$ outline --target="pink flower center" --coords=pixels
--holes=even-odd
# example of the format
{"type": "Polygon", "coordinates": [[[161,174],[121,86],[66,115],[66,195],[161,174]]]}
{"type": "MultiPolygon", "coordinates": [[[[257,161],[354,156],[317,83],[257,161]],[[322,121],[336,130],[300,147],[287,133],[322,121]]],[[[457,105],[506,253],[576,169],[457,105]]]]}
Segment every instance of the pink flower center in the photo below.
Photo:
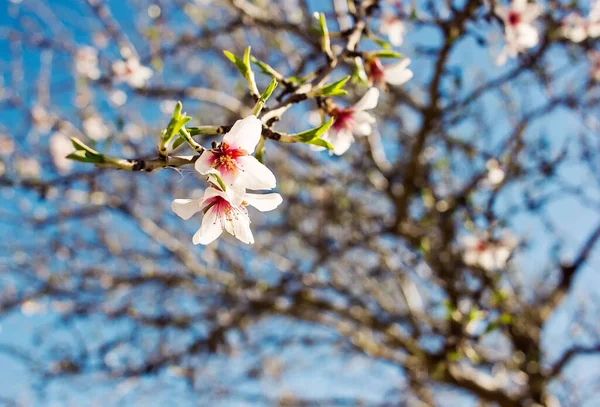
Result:
{"type": "Polygon", "coordinates": [[[385,74],[383,64],[377,59],[372,59],[369,63],[367,67],[369,75],[369,79],[373,82],[372,83],[377,85],[385,83],[384,74],[385,74]]]}
{"type": "Polygon", "coordinates": [[[508,21],[510,25],[514,26],[518,25],[521,21],[521,17],[520,13],[514,11],[510,11],[508,15],[508,21]]]}
{"type": "Polygon", "coordinates": [[[354,121],[354,111],[350,109],[337,109],[332,113],[335,119],[333,124],[333,128],[338,131],[345,129],[349,129],[353,127],[354,121]]]}
{"type": "Polygon", "coordinates": [[[212,150],[213,156],[213,160],[211,164],[212,167],[225,172],[234,172],[237,168],[237,160],[239,157],[249,155],[246,151],[242,149],[232,148],[226,143],[222,143],[220,146],[212,150]]]}
{"type": "Polygon", "coordinates": [[[480,241],[476,244],[475,249],[477,252],[481,252],[485,251],[488,247],[490,245],[486,242],[484,241],[480,241]]]}

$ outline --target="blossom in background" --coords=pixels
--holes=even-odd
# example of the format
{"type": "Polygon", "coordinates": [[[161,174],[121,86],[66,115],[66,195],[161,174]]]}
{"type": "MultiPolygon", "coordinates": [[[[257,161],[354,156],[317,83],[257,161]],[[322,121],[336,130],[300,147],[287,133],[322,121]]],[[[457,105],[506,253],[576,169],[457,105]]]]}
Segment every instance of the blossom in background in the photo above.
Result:
{"type": "Polygon", "coordinates": [[[395,16],[389,15],[383,15],[381,19],[380,32],[388,37],[390,43],[394,46],[399,46],[403,43],[406,32],[406,27],[404,22],[399,18],[395,16]]]}
{"type": "MultiPolygon", "coordinates": [[[[329,113],[335,120],[329,129],[321,138],[329,142],[333,147],[333,154],[340,155],[347,151],[354,140],[354,135],[363,136],[369,135],[372,130],[372,125],[376,122],[375,117],[365,111],[373,109],[377,106],[379,96],[379,92],[377,88],[370,88],[367,92],[354,106],[347,108],[334,107],[329,113]]],[[[316,150],[322,150],[322,147],[312,146],[316,150]]]]}
{"type": "Polygon", "coordinates": [[[413,72],[408,67],[411,61],[409,58],[405,58],[395,64],[383,65],[379,59],[373,58],[367,62],[366,67],[369,83],[372,86],[379,86],[385,89],[388,83],[390,85],[401,85],[405,83],[413,77],[413,72]]]}
{"type": "Polygon", "coordinates": [[[139,58],[131,57],[123,61],[117,61],[113,63],[112,68],[115,78],[117,82],[126,82],[131,86],[135,88],[142,88],[153,75],[153,70],[140,64],[139,58]]]}
{"type": "Polygon", "coordinates": [[[73,161],[65,157],[73,152],[74,148],[68,136],[62,132],[58,131],[51,135],[49,141],[49,149],[52,160],[59,173],[64,174],[68,173],[71,169],[73,165],[73,161]]]}
{"type": "Polygon", "coordinates": [[[278,207],[283,200],[278,193],[258,194],[245,193],[240,204],[234,204],[226,193],[220,189],[211,185],[205,192],[203,197],[199,199],[175,199],[172,204],[172,210],[183,219],[188,219],[200,211],[204,212],[201,227],[194,235],[192,240],[194,244],[202,244],[206,245],[212,242],[220,236],[224,230],[243,242],[249,244],[255,243],[250,227],[250,220],[246,206],[250,205],[262,212],[271,211],[278,207]]]}
{"type": "Polygon", "coordinates": [[[483,186],[491,188],[495,188],[503,182],[505,178],[505,173],[500,164],[496,159],[491,159],[486,162],[486,166],[487,172],[486,176],[483,180],[483,186]]]}
{"type": "Polygon", "coordinates": [[[518,244],[517,239],[506,230],[500,239],[491,239],[488,235],[476,236],[466,236],[461,239],[461,243],[463,250],[463,260],[467,265],[479,267],[485,270],[491,271],[505,268],[508,260],[518,244]]]}
{"type": "Polygon", "coordinates": [[[36,159],[29,157],[17,157],[14,163],[14,167],[18,175],[23,178],[39,178],[41,171],[41,167],[39,163],[36,159]]]}
{"type": "Polygon", "coordinates": [[[55,118],[41,105],[37,104],[32,107],[31,112],[32,123],[35,128],[40,132],[45,133],[49,132],[55,124],[55,118]]]}
{"type": "Polygon", "coordinates": [[[15,144],[12,138],[7,135],[8,134],[0,133],[0,156],[7,157],[13,154],[15,150],[15,144]]]}
{"type": "Polygon", "coordinates": [[[562,24],[562,32],[565,37],[566,38],[574,42],[581,42],[588,38],[595,38],[600,36],[600,1],[594,1],[587,19],[577,12],[572,12],[563,19],[562,24]]]}
{"type": "Polygon", "coordinates": [[[111,132],[110,128],[106,125],[100,116],[94,114],[85,118],[82,123],[82,127],[85,134],[92,139],[98,141],[104,140],[110,136],[111,132]]]}
{"type": "Polygon", "coordinates": [[[239,205],[245,189],[260,190],[268,190],[276,187],[276,180],[274,175],[270,170],[251,155],[254,151],[261,137],[262,123],[256,116],[252,115],[236,122],[228,133],[224,135],[222,143],[209,150],[205,150],[195,163],[195,170],[204,175],[217,174],[225,185],[227,193],[232,199],[233,205],[239,205]]]}
{"type": "Polygon", "coordinates": [[[532,23],[542,13],[542,7],[535,3],[528,3],[527,0],[513,0],[509,7],[498,6],[495,13],[503,20],[505,28],[505,36],[506,44],[504,49],[498,57],[497,62],[500,65],[505,63],[508,57],[515,58],[521,52],[525,50],[536,46],[539,41],[539,35],[532,23]]]}
{"type": "Polygon", "coordinates": [[[96,49],[89,46],[85,46],[78,49],[75,54],[74,60],[75,70],[80,76],[87,77],[93,80],[97,80],[101,75],[100,71],[98,67],[98,53],[96,49]]]}

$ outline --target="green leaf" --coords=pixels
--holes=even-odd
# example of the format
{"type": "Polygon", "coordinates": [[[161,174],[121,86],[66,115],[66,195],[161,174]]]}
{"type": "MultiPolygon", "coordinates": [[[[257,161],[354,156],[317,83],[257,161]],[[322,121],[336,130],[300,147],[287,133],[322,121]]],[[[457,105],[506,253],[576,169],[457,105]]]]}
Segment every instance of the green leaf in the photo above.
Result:
{"type": "Polygon", "coordinates": [[[329,85],[323,87],[319,90],[319,94],[323,96],[329,96],[335,93],[339,93],[341,89],[351,77],[350,75],[347,76],[329,85]]]}
{"type": "Polygon", "coordinates": [[[93,155],[86,151],[82,150],[78,150],[66,156],[66,158],[76,161],[80,162],[89,163],[99,164],[104,163],[104,159],[102,155],[93,155]]]}
{"type": "Polygon", "coordinates": [[[84,151],[91,155],[102,156],[102,154],[88,146],[81,141],[77,138],[75,137],[71,137],[70,139],[76,151],[84,151]]]}
{"type": "Polygon", "coordinates": [[[320,126],[300,133],[294,134],[293,137],[302,142],[308,143],[317,139],[329,129],[333,123],[334,118],[330,118],[329,120],[320,126]]]}
{"type": "Polygon", "coordinates": [[[277,79],[273,79],[265,90],[261,95],[260,98],[263,103],[267,103],[266,102],[270,97],[275,89],[278,85],[277,79]]]}
{"type": "Polygon", "coordinates": [[[318,138],[317,139],[311,140],[305,143],[308,144],[314,145],[318,146],[323,147],[329,150],[333,150],[334,149],[333,145],[328,142],[325,140],[318,138]]]}
{"type": "Polygon", "coordinates": [[[276,72],[274,68],[273,68],[269,65],[259,60],[255,57],[251,55],[251,61],[259,67],[264,74],[275,77],[274,76],[276,75],[274,73],[276,72]]]}
{"type": "Polygon", "coordinates": [[[244,63],[244,61],[240,59],[232,53],[228,51],[223,51],[224,55],[232,62],[234,63],[240,72],[244,77],[246,77],[248,69],[244,63]]]}
{"type": "Polygon", "coordinates": [[[168,142],[192,119],[184,113],[183,115],[181,114],[182,108],[182,104],[179,100],[176,105],[171,119],[166,130],[164,132],[161,138],[164,145],[168,142]]]}
{"type": "Polygon", "coordinates": [[[391,44],[380,38],[373,36],[372,39],[376,44],[386,49],[390,49],[392,47],[391,44]]]}
{"type": "Polygon", "coordinates": [[[371,54],[370,52],[369,54],[376,58],[404,58],[403,54],[397,52],[389,49],[382,49],[384,50],[375,51],[371,54]]]}
{"type": "Polygon", "coordinates": [[[222,190],[222,191],[226,191],[226,187],[224,183],[219,175],[219,174],[216,170],[213,172],[211,172],[207,175],[214,177],[218,184],[222,190]]]}

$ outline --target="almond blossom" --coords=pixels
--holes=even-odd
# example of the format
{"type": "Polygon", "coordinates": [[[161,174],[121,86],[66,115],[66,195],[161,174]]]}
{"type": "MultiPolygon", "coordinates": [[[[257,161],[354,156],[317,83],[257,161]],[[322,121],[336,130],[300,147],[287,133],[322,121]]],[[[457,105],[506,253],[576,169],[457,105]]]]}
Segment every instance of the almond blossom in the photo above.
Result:
{"type": "Polygon", "coordinates": [[[99,78],[101,73],[98,67],[98,53],[96,49],[92,47],[88,46],[84,46],[76,51],[74,60],[74,64],[76,72],[81,76],[89,78],[95,80],[99,78]]]}
{"type": "Polygon", "coordinates": [[[600,1],[594,1],[590,12],[587,19],[577,12],[572,12],[563,19],[562,24],[562,31],[564,36],[568,39],[574,42],[581,42],[588,38],[596,38],[600,36],[600,1]]]}
{"type": "Polygon", "coordinates": [[[131,87],[140,88],[144,86],[149,79],[153,76],[153,71],[149,68],[140,64],[139,58],[131,57],[123,61],[117,61],[113,63],[112,68],[117,82],[127,82],[131,87]]]}
{"type": "Polygon", "coordinates": [[[404,37],[406,33],[406,27],[404,23],[400,18],[390,15],[383,15],[381,21],[380,32],[388,37],[390,43],[394,46],[401,46],[404,40],[404,37]]]}
{"type": "Polygon", "coordinates": [[[59,173],[64,174],[68,173],[71,169],[74,162],[66,157],[69,154],[73,152],[73,146],[68,136],[64,133],[60,131],[57,131],[50,136],[49,143],[49,149],[52,160],[59,173]]]}
{"type": "Polygon", "coordinates": [[[261,138],[262,123],[256,116],[252,115],[236,122],[228,133],[224,135],[222,143],[215,145],[212,149],[204,151],[195,163],[195,170],[204,175],[217,174],[225,185],[228,194],[233,200],[233,204],[239,204],[246,188],[254,190],[270,190],[276,186],[276,180],[274,175],[270,170],[251,155],[261,138]]]}
{"type": "Polygon", "coordinates": [[[367,62],[366,69],[370,86],[379,86],[386,90],[387,85],[401,85],[405,83],[413,77],[413,72],[408,67],[411,61],[409,58],[405,58],[395,64],[383,65],[379,59],[373,58],[367,62]]]}
{"type": "Polygon", "coordinates": [[[462,237],[461,243],[464,250],[463,255],[463,261],[470,266],[476,266],[489,271],[497,270],[505,268],[508,260],[519,242],[511,233],[505,232],[500,239],[493,239],[485,234],[478,236],[473,235],[462,237]]]}
{"type": "Polygon", "coordinates": [[[272,211],[282,203],[282,197],[278,193],[260,194],[245,193],[240,204],[234,204],[226,193],[213,185],[206,189],[202,198],[198,199],[175,199],[171,206],[173,211],[181,218],[187,220],[200,211],[204,212],[201,227],[194,235],[192,240],[194,245],[201,244],[206,245],[217,239],[224,230],[243,242],[249,244],[254,244],[254,238],[250,228],[250,220],[246,206],[250,205],[262,212],[272,211]]]}
{"type": "Polygon", "coordinates": [[[505,36],[506,44],[504,49],[497,59],[498,64],[504,64],[509,56],[514,58],[521,52],[529,48],[535,47],[539,41],[539,35],[532,23],[542,13],[542,7],[535,3],[530,3],[526,0],[513,0],[509,7],[498,6],[495,13],[503,20],[505,27],[505,36]]]}
{"type": "MultiPolygon", "coordinates": [[[[344,108],[334,107],[329,113],[334,119],[332,126],[321,138],[329,142],[333,147],[333,154],[337,155],[341,155],[346,152],[354,140],[354,135],[361,136],[365,136],[370,134],[372,130],[372,126],[376,121],[375,117],[365,111],[373,109],[377,106],[379,96],[379,92],[377,88],[370,88],[364,96],[352,107],[344,108]]],[[[313,147],[318,150],[322,150],[324,148],[318,147],[313,147]]]]}

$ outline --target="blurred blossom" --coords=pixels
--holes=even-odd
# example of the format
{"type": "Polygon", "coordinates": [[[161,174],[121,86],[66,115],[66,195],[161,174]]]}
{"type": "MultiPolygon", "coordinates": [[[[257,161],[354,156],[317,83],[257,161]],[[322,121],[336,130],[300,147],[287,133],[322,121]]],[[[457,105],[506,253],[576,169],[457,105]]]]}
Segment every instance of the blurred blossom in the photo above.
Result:
{"type": "Polygon", "coordinates": [[[165,100],[160,103],[160,109],[162,113],[168,114],[172,114],[174,110],[177,103],[177,101],[173,100],[165,100]]]}
{"type": "Polygon", "coordinates": [[[27,157],[17,157],[14,164],[16,172],[20,177],[27,178],[38,178],[41,172],[41,167],[37,160],[33,158],[27,157]]]}
{"type": "Polygon", "coordinates": [[[117,61],[113,63],[112,67],[116,82],[126,82],[131,86],[135,88],[142,88],[153,75],[153,71],[149,68],[140,64],[140,60],[135,57],[130,57],[124,61],[117,61]]]}
{"type": "Polygon", "coordinates": [[[413,77],[413,72],[407,67],[412,61],[408,58],[404,58],[400,61],[396,63],[387,65],[383,65],[379,59],[375,58],[367,62],[366,67],[370,86],[379,86],[386,90],[387,85],[402,85],[413,77]]]}
{"type": "Polygon", "coordinates": [[[37,104],[31,108],[31,112],[32,122],[34,126],[38,131],[42,133],[46,133],[50,131],[55,121],[51,114],[42,106],[37,104]]]}
{"type": "Polygon", "coordinates": [[[97,80],[101,75],[100,71],[98,67],[98,53],[96,49],[92,47],[88,46],[84,46],[76,51],[75,58],[75,69],[78,74],[85,77],[89,78],[93,80],[97,80]]]}
{"type": "Polygon", "coordinates": [[[539,4],[533,3],[528,3],[527,0],[512,0],[510,7],[497,6],[496,13],[504,22],[506,44],[504,49],[498,57],[496,62],[500,65],[504,64],[509,57],[516,58],[519,53],[536,46],[539,41],[539,35],[536,29],[532,23],[542,12],[542,8],[539,4]]]}
{"type": "Polygon", "coordinates": [[[486,234],[481,234],[481,236],[466,236],[461,239],[461,243],[463,248],[463,261],[470,266],[476,266],[489,271],[504,269],[513,251],[518,246],[518,240],[509,231],[504,231],[500,239],[492,239],[486,234]]]}
{"type": "Polygon", "coordinates": [[[158,5],[154,4],[153,4],[149,6],[147,10],[147,13],[149,17],[154,19],[158,18],[161,14],[161,9],[158,5]]]}
{"type": "Polygon", "coordinates": [[[14,142],[12,138],[5,134],[0,134],[0,156],[10,156],[15,150],[15,146],[14,142]]]}
{"type": "Polygon", "coordinates": [[[111,132],[109,127],[105,124],[101,117],[95,114],[85,118],[82,123],[83,130],[86,135],[92,139],[98,141],[108,138],[111,132]]]}
{"type": "Polygon", "coordinates": [[[123,131],[123,133],[129,140],[134,141],[138,141],[142,139],[144,131],[142,127],[133,122],[129,122],[124,126],[123,131]]]}
{"type": "Polygon", "coordinates": [[[100,31],[96,31],[93,35],[93,42],[95,46],[99,49],[105,49],[109,42],[109,38],[108,37],[105,33],[100,31]]]}
{"type": "Polygon", "coordinates": [[[484,178],[483,186],[489,187],[493,188],[501,184],[504,180],[505,176],[505,172],[501,167],[499,162],[494,159],[489,159],[486,164],[487,174],[485,180],[484,178]]]}
{"type": "Polygon", "coordinates": [[[29,316],[30,316],[43,313],[45,310],[45,306],[42,304],[34,300],[27,300],[21,304],[21,310],[22,314],[29,316]]]}
{"type": "Polygon", "coordinates": [[[52,134],[49,141],[49,148],[52,160],[59,173],[64,174],[68,173],[71,169],[73,165],[73,161],[65,157],[74,151],[73,146],[68,136],[62,132],[59,131],[52,134]]]}
{"type": "Polygon", "coordinates": [[[597,0],[593,2],[588,18],[583,17],[580,13],[576,11],[571,13],[564,18],[562,22],[562,31],[565,38],[577,43],[589,38],[596,38],[600,36],[600,1],[597,0]]]}
{"type": "MultiPolygon", "coordinates": [[[[356,104],[351,107],[345,108],[334,107],[329,114],[335,119],[331,127],[321,138],[331,143],[334,148],[329,154],[341,155],[346,152],[350,146],[354,141],[354,135],[361,136],[366,136],[370,134],[372,130],[372,125],[376,122],[375,117],[365,111],[374,109],[377,105],[379,97],[379,91],[375,88],[370,88],[366,93],[356,104]]],[[[311,146],[315,150],[323,150],[323,147],[311,146]]],[[[309,120],[314,120],[314,116],[309,116],[309,120]]]]}
{"type": "Polygon", "coordinates": [[[406,32],[406,27],[403,21],[399,18],[395,16],[391,15],[383,15],[381,19],[380,32],[388,37],[390,43],[394,46],[402,46],[406,32]]]}
{"type": "Polygon", "coordinates": [[[119,89],[110,92],[109,97],[110,102],[115,105],[118,106],[122,106],[126,103],[127,99],[127,94],[123,91],[119,89]]]}

